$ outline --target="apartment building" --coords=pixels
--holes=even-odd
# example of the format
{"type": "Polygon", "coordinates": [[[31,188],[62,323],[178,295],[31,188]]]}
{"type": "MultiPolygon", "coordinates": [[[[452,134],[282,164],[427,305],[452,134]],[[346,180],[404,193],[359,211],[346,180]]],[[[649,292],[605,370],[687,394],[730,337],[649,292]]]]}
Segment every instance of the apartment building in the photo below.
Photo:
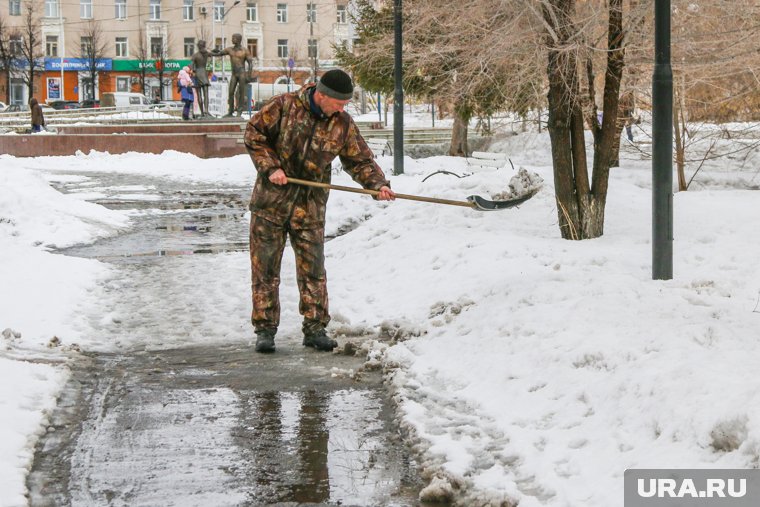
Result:
{"type": "MultiPolygon", "coordinates": [[[[176,98],[176,73],[189,62],[200,40],[206,40],[208,48],[222,48],[231,44],[232,34],[239,32],[254,61],[254,82],[302,84],[335,65],[333,45],[351,45],[354,36],[349,14],[350,0],[56,0],[0,0],[0,12],[5,28],[4,36],[12,51],[22,45],[31,6],[38,31],[39,49],[38,68],[44,67],[34,93],[41,101],[97,99],[101,93],[112,91],[144,91],[150,98],[160,94],[164,99],[176,98]],[[96,56],[97,71],[93,86],[87,55],[96,56]]],[[[11,70],[10,89],[5,91],[5,79],[0,79],[0,97],[9,97],[12,103],[28,102],[27,91],[16,70],[11,70]]],[[[229,74],[229,58],[210,58],[208,69],[212,80],[224,80],[229,74]]]]}

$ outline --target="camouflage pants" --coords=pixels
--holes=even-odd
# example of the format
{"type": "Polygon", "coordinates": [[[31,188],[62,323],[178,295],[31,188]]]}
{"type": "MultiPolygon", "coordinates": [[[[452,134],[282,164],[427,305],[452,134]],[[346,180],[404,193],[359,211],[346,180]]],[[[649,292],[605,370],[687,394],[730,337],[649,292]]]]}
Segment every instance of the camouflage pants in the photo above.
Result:
{"type": "Polygon", "coordinates": [[[281,262],[287,236],[290,236],[291,245],[295,253],[297,281],[300,295],[299,311],[303,317],[303,333],[310,333],[325,328],[329,321],[326,272],[324,266],[324,227],[308,229],[294,228],[288,224],[278,225],[254,214],[251,219],[250,234],[250,253],[252,273],[252,324],[257,331],[265,329],[276,330],[279,325],[280,314],[279,290],[281,262]]]}

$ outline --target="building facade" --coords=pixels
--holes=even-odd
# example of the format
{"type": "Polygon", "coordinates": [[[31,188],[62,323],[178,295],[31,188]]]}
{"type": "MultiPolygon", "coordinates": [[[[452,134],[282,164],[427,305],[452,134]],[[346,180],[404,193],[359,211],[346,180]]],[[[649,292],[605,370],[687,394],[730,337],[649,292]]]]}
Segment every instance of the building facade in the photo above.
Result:
{"type": "MultiPolygon", "coordinates": [[[[112,91],[142,91],[150,98],[177,99],[176,75],[197,49],[199,40],[206,40],[208,49],[229,47],[233,33],[240,33],[254,61],[253,82],[302,84],[334,66],[334,45],[352,45],[354,31],[349,19],[350,0],[278,1],[252,0],[0,0],[0,15],[3,19],[6,33],[2,34],[12,52],[28,40],[25,33],[31,10],[39,44],[35,66],[40,70],[40,82],[35,84],[34,94],[40,101],[98,99],[101,93],[112,91]]],[[[29,97],[17,70],[11,70],[10,80],[0,79],[0,97],[7,98],[13,103],[26,103],[29,97]]],[[[212,80],[225,80],[229,73],[229,58],[210,58],[208,69],[212,80]]]]}

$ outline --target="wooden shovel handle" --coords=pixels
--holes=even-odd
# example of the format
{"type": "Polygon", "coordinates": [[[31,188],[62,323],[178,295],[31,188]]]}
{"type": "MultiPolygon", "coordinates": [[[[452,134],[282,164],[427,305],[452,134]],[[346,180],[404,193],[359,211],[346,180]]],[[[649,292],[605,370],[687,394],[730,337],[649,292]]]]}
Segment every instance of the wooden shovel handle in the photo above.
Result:
{"type": "MultiPolygon", "coordinates": [[[[379,191],[360,188],[342,186],[288,177],[288,182],[307,186],[357,193],[366,194],[374,196],[378,195],[379,191]]],[[[467,201],[458,201],[405,194],[395,193],[395,198],[432,203],[450,205],[461,206],[471,208],[475,207],[474,203],[467,201]]]]}

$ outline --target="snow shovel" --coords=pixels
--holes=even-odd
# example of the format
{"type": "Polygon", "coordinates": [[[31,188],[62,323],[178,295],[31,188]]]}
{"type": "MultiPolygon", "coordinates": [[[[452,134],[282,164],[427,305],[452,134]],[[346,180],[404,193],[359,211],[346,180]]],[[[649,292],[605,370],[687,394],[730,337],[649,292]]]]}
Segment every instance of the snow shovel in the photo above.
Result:
{"type": "MultiPolygon", "coordinates": [[[[535,195],[538,189],[535,189],[527,194],[510,199],[496,201],[488,200],[476,195],[469,196],[466,201],[460,201],[405,194],[396,193],[394,197],[401,199],[456,206],[460,206],[483,211],[491,211],[511,208],[519,205],[525,202],[535,195]]],[[[306,186],[356,193],[366,194],[374,196],[378,195],[380,191],[329,184],[287,177],[288,182],[306,186]]]]}

